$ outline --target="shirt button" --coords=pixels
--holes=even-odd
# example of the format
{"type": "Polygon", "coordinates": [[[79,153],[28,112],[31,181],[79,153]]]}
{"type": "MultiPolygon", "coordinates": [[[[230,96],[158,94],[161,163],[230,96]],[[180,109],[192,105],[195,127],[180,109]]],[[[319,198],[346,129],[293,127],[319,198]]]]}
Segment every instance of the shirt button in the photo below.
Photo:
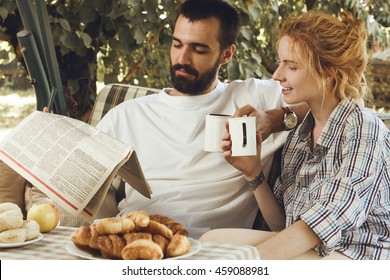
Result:
{"type": "Polygon", "coordinates": [[[307,189],[306,188],[302,188],[302,192],[304,192],[305,193],[307,189]]]}

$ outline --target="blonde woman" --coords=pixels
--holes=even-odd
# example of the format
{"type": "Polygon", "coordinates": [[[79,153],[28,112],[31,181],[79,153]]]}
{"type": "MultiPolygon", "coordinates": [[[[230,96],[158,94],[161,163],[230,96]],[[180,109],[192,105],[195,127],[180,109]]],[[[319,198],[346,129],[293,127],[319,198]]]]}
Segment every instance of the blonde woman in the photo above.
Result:
{"type": "MultiPolygon", "coordinates": [[[[384,124],[360,105],[365,93],[364,74],[367,63],[365,22],[353,18],[349,12],[342,12],[339,19],[318,11],[311,11],[300,16],[287,20],[283,27],[278,45],[279,66],[272,77],[281,82],[284,101],[291,104],[305,102],[309,105],[310,110],[303,123],[289,134],[283,153],[282,172],[272,191],[262,175],[262,167],[259,157],[231,157],[231,142],[229,133],[224,139],[223,147],[226,160],[244,174],[250,185],[260,209],[272,232],[238,229],[217,229],[204,234],[201,239],[255,245],[263,259],[390,259],[390,144],[389,131],[384,124]]],[[[253,114],[256,110],[247,108],[238,114],[253,114]]],[[[259,133],[258,153],[261,154],[261,137],[259,133]]]]}

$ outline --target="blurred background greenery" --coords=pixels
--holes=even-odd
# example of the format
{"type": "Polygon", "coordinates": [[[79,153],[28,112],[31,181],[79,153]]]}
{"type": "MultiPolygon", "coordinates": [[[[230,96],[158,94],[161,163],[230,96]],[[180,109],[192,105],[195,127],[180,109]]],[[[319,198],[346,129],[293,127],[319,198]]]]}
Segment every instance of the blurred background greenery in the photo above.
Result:
{"type": "MultiPolygon", "coordinates": [[[[53,0],[46,2],[62,81],[71,117],[85,119],[92,107],[100,85],[115,82],[127,83],[156,88],[170,86],[169,67],[169,54],[172,30],[177,10],[185,0],[53,0]]],[[[297,1],[289,0],[244,0],[231,2],[239,12],[242,24],[242,29],[238,39],[237,51],[232,61],[222,69],[219,77],[223,80],[244,79],[250,77],[269,78],[276,68],[276,58],[275,43],[280,25],[287,16],[303,13],[311,9],[319,9],[335,15],[344,10],[350,11],[357,17],[366,20],[369,38],[370,61],[369,84],[373,90],[373,102],[368,105],[380,110],[390,108],[390,55],[388,50],[390,43],[390,2],[386,0],[326,0],[297,1]]],[[[28,94],[33,94],[16,35],[23,27],[15,0],[0,0],[0,95],[18,94],[24,91],[28,94]]],[[[6,107],[4,102],[0,106],[0,110],[13,110],[6,107]]]]}

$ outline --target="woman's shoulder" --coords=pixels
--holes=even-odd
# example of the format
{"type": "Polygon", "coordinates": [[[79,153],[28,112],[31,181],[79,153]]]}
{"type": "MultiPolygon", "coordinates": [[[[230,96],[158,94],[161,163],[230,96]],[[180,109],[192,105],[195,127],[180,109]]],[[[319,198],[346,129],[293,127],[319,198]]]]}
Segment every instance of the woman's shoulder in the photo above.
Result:
{"type": "Polygon", "coordinates": [[[389,136],[389,131],[383,121],[378,118],[370,109],[357,106],[351,112],[347,118],[346,121],[347,128],[346,129],[347,132],[366,138],[374,138],[379,140],[381,138],[383,139],[389,136]]]}

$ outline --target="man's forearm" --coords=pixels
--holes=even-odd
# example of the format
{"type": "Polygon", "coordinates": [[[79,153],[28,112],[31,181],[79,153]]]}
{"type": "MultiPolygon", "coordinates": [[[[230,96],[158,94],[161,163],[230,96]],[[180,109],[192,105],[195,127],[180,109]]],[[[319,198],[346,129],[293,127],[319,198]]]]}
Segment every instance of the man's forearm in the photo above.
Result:
{"type": "Polygon", "coordinates": [[[305,103],[301,103],[299,104],[298,104],[290,106],[290,108],[294,111],[298,118],[298,125],[302,123],[303,120],[307,114],[309,110],[309,106],[305,103]]]}
{"type": "MultiPolygon", "coordinates": [[[[278,109],[274,109],[268,110],[266,112],[270,119],[271,128],[271,133],[280,132],[285,130],[285,129],[282,122],[285,112],[283,109],[279,108],[278,109]]],[[[298,104],[289,106],[292,110],[297,115],[298,119],[298,125],[301,123],[309,110],[309,106],[305,103],[302,103],[298,104]]]]}

